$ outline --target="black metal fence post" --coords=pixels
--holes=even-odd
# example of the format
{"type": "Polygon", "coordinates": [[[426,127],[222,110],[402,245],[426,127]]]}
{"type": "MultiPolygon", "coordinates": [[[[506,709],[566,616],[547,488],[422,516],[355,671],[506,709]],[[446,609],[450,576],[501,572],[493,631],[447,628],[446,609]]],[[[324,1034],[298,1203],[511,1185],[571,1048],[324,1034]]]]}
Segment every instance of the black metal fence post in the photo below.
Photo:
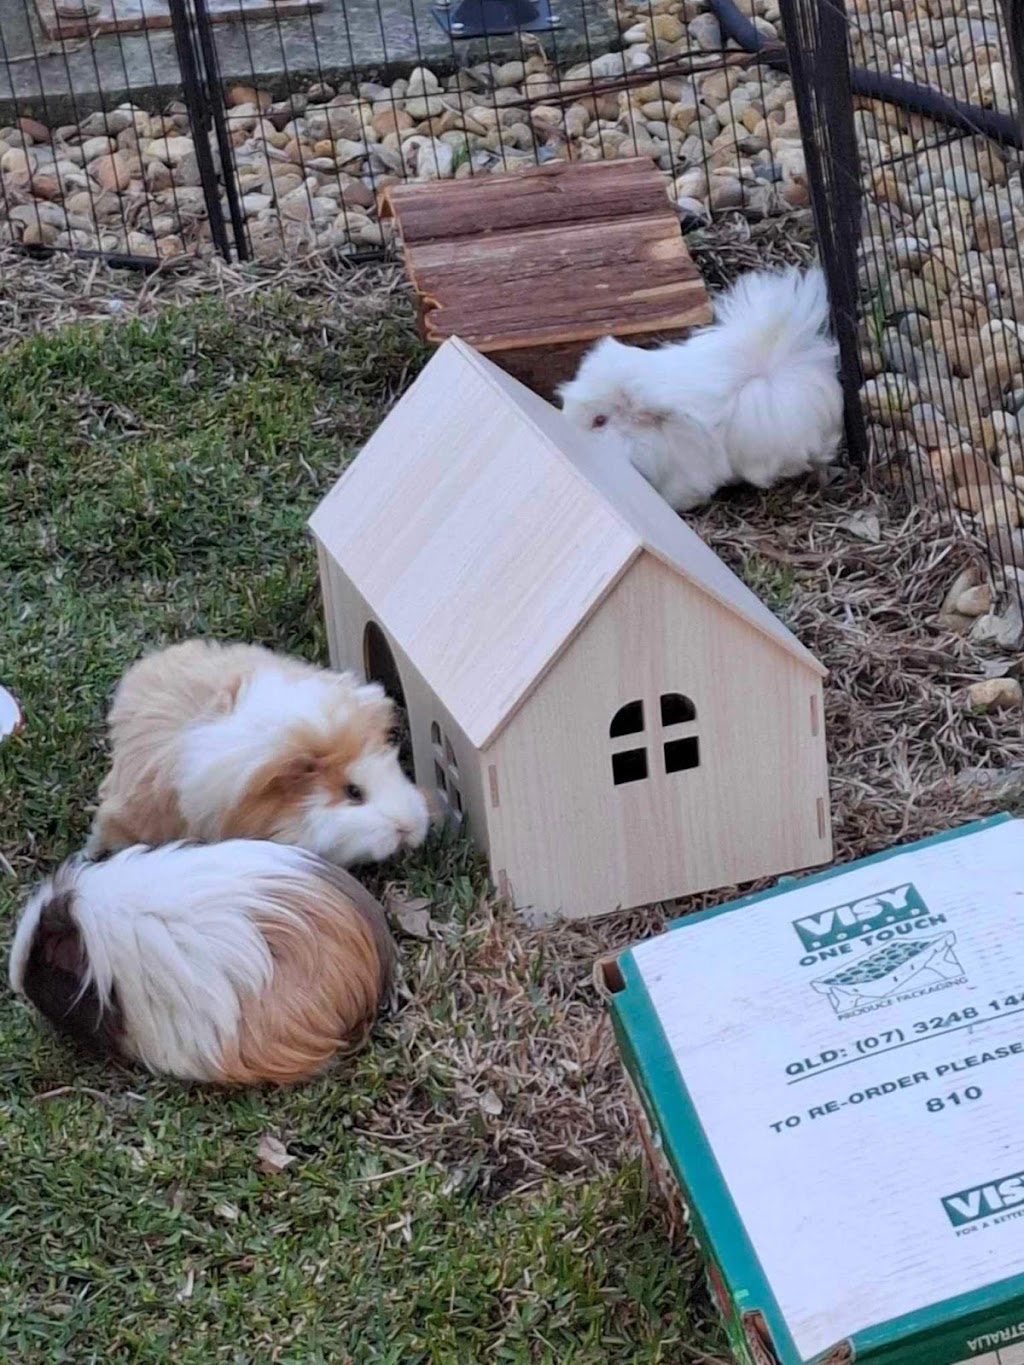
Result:
{"type": "Polygon", "coordinates": [[[1001,2],[1012,69],[1016,118],[1024,141],[1024,3],[1020,0],[1001,0],[1001,2]]]}
{"type": "Polygon", "coordinates": [[[231,253],[220,197],[220,184],[210,146],[209,136],[212,124],[210,103],[201,73],[200,61],[193,38],[188,0],[169,0],[172,28],[180,68],[183,96],[193,131],[197,163],[206,206],[213,244],[225,259],[230,259],[231,253]]]}
{"type": "Polygon", "coordinates": [[[206,0],[192,0],[205,77],[205,91],[221,161],[221,175],[231,220],[236,252],[239,260],[246,260],[250,255],[235,172],[234,151],[228,132],[224,100],[224,88],[206,0]]]}
{"type": "Polygon", "coordinates": [[[803,144],[809,194],[830,296],[833,327],[839,347],[844,400],[847,446],[852,463],[864,464],[868,451],[866,426],[859,394],[862,381],[858,336],[857,257],[860,238],[861,182],[853,108],[845,0],[780,0],[786,48],[803,144]]]}

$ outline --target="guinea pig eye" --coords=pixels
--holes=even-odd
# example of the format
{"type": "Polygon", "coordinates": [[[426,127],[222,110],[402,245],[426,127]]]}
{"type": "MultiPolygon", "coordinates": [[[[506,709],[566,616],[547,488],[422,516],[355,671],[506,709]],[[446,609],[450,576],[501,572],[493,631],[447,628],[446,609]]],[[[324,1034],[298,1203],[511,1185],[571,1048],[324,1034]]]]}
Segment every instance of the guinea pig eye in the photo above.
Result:
{"type": "Polygon", "coordinates": [[[608,419],[606,415],[598,414],[592,420],[592,428],[597,429],[605,426],[608,419]]]}
{"type": "Polygon", "coordinates": [[[365,799],[362,789],[358,786],[350,783],[345,786],[344,795],[347,801],[352,804],[357,805],[363,804],[365,799]]]}
{"type": "Polygon", "coordinates": [[[307,757],[296,761],[289,771],[289,777],[292,782],[299,783],[306,783],[319,773],[319,766],[315,758],[307,757]]]}

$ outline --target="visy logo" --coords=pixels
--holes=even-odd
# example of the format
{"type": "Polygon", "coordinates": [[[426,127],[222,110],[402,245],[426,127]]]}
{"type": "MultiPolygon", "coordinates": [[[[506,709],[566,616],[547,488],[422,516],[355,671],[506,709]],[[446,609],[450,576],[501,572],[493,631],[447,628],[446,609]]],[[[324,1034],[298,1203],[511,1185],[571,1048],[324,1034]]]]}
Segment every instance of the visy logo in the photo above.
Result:
{"type": "Polygon", "coordinates": [[[956,1228],[990,1217],[1001,1214],[1024,1204],[1024,1173],[1017,1173],[987,1184],[959,1192],[942,1198],[942,1203],[951,1224],[956,1228]]]}
{"type": "Polygon", "coordinates": [[[913,885],[908,883],[801,918],[792,923],[806,951],[821,950],[862,936],[882,928],[909,920],[928,913],[927,907],[920,894],[913,885]]]}

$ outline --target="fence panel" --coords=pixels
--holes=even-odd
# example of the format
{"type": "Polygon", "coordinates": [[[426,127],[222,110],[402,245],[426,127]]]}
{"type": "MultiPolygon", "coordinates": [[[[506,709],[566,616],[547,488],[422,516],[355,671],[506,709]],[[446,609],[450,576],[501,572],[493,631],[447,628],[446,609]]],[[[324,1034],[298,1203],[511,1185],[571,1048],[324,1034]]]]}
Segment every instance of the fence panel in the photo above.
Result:
{"type": "MultiPolygon", "coordinates": [[[[857,146],[832,147],[823,168],[809,161],[810,181],[822,184],[824,205],[817,213],[823,244],[849,214],[840,199],[842,183],[856,181],[861,197],[855,295],[860,337],[856,362],[845,356],[848,391],[858,387],[872,471],[910,497],[931,499],[986,544],[997,579],[1019,583],[1024,565],[1024,201],[1020,126],[1012,74],[1021,68],[1022,21],[1017,0],[977,5],[937,0],[879,5],[872,0],[849,0],[844,19],[851,70],[849,100],[857,146]]],[[[801,42],[841,7],[840,0],[786,0],[790,37],[798,28],[801,42]]],[[[806,136],[829,148],[836,108],[827,101],[806,118],[806,136]]],[[[849,251],[840,250],[841,274],[848,274],[849,251]]]]}
{"type": "Polygon", "coordinates": [[[149,264],[209,248],[213,241],[207,199],[219,172],[206,156],[189,113],[171,10],[162,0],[50,0],[0,0],[0,238],[36,249],[64,248],[149,264]]]}
{"type": "Polygon", "coordinates": [[[809,191],[818,235],[819,252],[828,280],[834,330],[839,343],[845,398],[847,448],[852,461],[861,465],[867,456],[867,438],[859,395],[860,381],[856,276],[861,204],[861,191],[847,35],[847,16],[844,0],[824,0],[815,6],[801,6],[798,0],[781,0],[788,60],[803,139],[809,191]]]}
{"type": "Polygon", "coordinates": [[[382,247],[389,229],[375,218],[375,193],[396,179],[463,177],[555,159],[649,155],[661,166],[684,228],[696,228],[728,212],[752,221],[785,214],[807,203],[799,135],[788,77],[726,42],[714,14],[688,0],[625,0],[616,8],[598,0],[569,0],[547,11],[538,1],[536,31],[490,31],[469,39],[458,27],[507,8],[503,0],[459,0],[430,7],[418,0],[363,0],[343,6],[325,0],[323,5],[278,26],[254,25],[243,12],[236,26],[216,31],[221,67],[228,84],[228,118],[252,253],[260,258],[313,243],[344,251],[382,247]]]}
{"type": "MultiPolygon", "coordinates": [[[[33,246],[102,250],[153,260],[212,249],[269,260],[315,246],[355,256],[384,249],[389,228],[375,217],[376,192],[393,179],[467,176],[555,159],[649,155],[662,169],[684,231],[700,230],[724,217],[751,224],[806,211],[807,195],[796,107],[784,64],[732,41],[704,0],[248,0],[0,0],[0,158],[12,151],[0,198],[0,233],[33,246]],[[527,27],[509,31],[512,10],[527,27]]],[[[778,55],[778,13],[772,0],[753,0],[760,13],[730,19],[778,55]]]]}

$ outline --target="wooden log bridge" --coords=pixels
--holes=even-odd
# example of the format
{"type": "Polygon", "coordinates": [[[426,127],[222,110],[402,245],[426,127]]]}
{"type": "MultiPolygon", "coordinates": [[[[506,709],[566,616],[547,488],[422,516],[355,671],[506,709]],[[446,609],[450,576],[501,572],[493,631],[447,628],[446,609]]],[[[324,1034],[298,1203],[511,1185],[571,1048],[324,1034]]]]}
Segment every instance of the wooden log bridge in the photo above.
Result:
{"type": "Polygon", "coordinates": [[[707,291],[685,245],[660,173],[649,159],[637,158],[593,163],[555,163],[514,172],[390,187],[381,196],[380,214],[393,217],[402,241],[405,268],[416,293],[422,335],[434,346],[457,335],[546,398],[552,397],[557,385],[572,376],[585,349],[607,334],[642,344],[683,336],[712,317],[707,291]]]}

